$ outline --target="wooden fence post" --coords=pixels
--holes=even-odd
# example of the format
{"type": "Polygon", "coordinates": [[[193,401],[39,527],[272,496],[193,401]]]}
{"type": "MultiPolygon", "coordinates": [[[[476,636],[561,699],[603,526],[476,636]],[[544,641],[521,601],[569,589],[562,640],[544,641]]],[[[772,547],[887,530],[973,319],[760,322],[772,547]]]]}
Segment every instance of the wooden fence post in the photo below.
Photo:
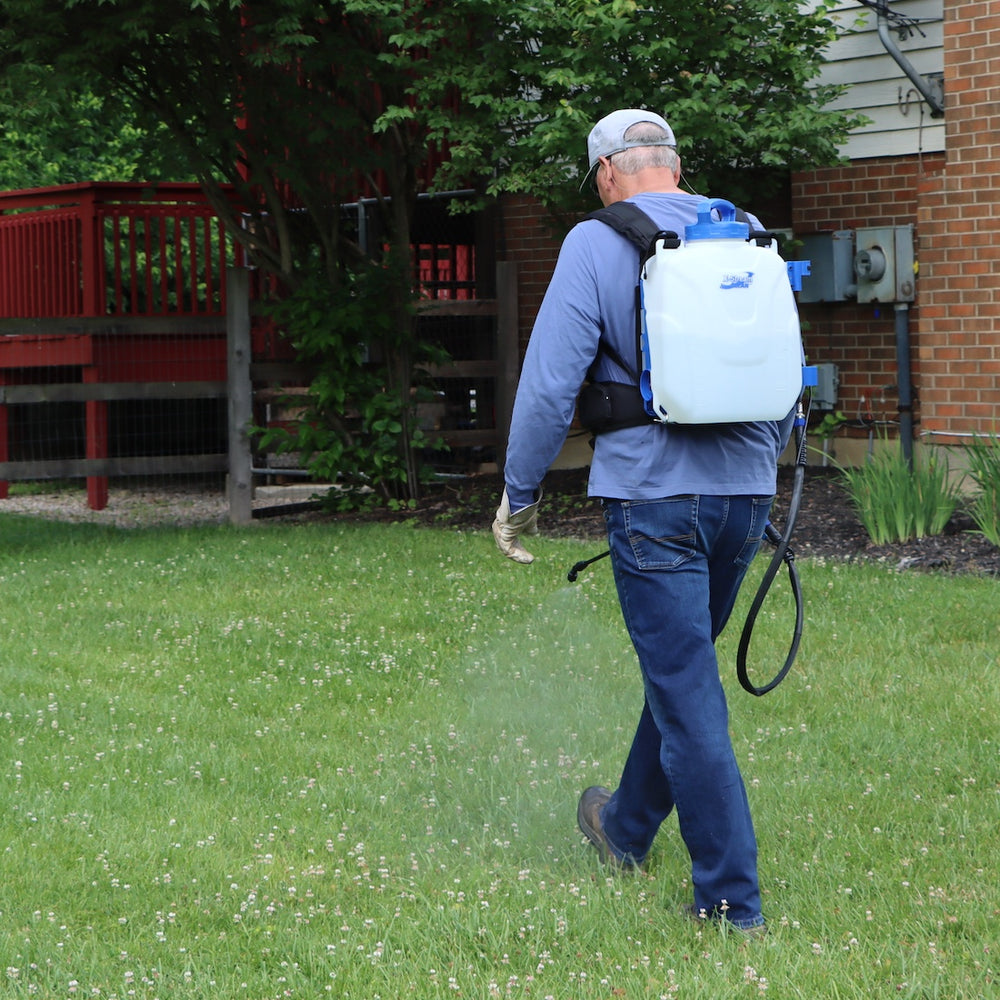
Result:
{"type": "Polygon", "coordinates": [[[250,374],[251,350],[249,272],[247,268],[231,267],[227,269],[227,316],[228,450],[229,455],[227,489],[230,522],[234,524],[246,524],[252,521],[252,457],[249,434],[253,418],[252,407],[253,394],[250,374]]]}
{"type": "MultiPolygon", "coordinates": [[[[108,402],[95,400],[85,402],[85,451],[87,459],[107,459],[109,455],[108,430],[108,402]]],[[[88,476],[86,480],[88,507],[99,512],[107,507],[109,496],[108,476],[88,476]]],[[[86,385],[100,382],[100,373],[97,365],[84,365],[82,378],[86,385]]]]}
{"type": "MultiPolygon", "coordinates": [[[[6,383],[7,377],[4,370],[0,368],[0,464],[6,463],[9,459],[8,418],[8,408],[3,396],[3,387],[6,383]]],[[[0,499],[7,499],[9,491],[9,484],[7,480],[0,478],[0,499]]]]}

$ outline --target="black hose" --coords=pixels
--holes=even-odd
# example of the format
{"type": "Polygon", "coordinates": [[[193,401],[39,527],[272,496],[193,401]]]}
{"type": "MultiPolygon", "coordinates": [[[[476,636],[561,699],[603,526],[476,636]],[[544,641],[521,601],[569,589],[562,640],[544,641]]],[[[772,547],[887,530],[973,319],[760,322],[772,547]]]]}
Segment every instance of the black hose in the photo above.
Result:
{"type": "Polygon", "coordinates": [[[769,522],[764,535],[777,547],[760,583],[744,624],[737,653],[737,677],[744,690],[756,696],[762,696],[775,688],[788,673],[797,655],[803,627],[803,605],[800,581],[789,544],[799,510],[803,488],[806,459],[806,417],[801,408],[795,419],[797,451],[794,479],[783,537],[769,522]],[[782,561],[787,565],[790,583],[795,603],[795,621],[790,647],[782,667],[768,684],[755,686],[748,677],[747,656],[755,622],[782,561]]]}
{"type": "Polygon", "coordinates": [[[737,653],[737,677],[744,690],[756,696],[762,696],[777,686],[788,673],[798,652],[803,625],[803,610],[801,588],[793,553],[787,546],[801,491],[804,468],[797,467],[785,537],[782,537],[769,523],[765,535],[777,546],[759,586],[744,624],[737,653]],[[761,686],[755,686],[750,680],[747,667],[747,655],[754,625],[765,598],[783,561],[787,565],[790,583],[795,602],[795,622],[792,639],[787,656],[781,668],[770,682],[761,686]]]}

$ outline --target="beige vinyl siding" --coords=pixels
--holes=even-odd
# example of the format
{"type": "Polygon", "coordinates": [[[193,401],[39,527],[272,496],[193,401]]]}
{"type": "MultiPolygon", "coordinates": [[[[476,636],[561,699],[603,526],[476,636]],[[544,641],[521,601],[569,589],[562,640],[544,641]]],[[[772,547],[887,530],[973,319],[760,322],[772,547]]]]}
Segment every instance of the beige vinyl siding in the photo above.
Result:
{"type": "MultiPolygon", "coordinates": [[[[857,110],[872,121],[852,133],[841,152],[851,159],[943,151],[945,147],[944,118],[932,119],[930,109],[903,70],[885,49],[878,35],[876,13],[857,2],[837,4],[834,15],[841,27],[841,36],[828,48],[828,60],[820,77],[822,83],[847,84],[849,89],[831,107],[857,110]]],[[[927,19],[905,39],[893,31],[892,36],[898,48],[920,74],[941,73],[943,69],[943,0],[891,0],[890,10],[912,17],[927,19]]]]}

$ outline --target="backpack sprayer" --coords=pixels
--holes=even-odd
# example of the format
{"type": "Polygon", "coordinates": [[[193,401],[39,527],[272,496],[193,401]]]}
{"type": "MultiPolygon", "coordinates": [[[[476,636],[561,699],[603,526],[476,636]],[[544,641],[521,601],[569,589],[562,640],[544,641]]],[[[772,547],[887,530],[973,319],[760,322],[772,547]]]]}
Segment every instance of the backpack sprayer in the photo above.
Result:
{"type": "MultiPolygon", "coordinates": [[[[737,655],[737,675],[743,689],[759,697],[776,687],[790,670],[798,651],[803,621],[801,586],[789,544],[800,504],[806,460],[807,409],[803,405],[804,388],[816,384],[815,368],[803,367],[798,316],[793,293],[801,288],[801,277],[809,273],[809,262],[785,262],[777,255],[775,234],[751,231],[745,215],[720,198],[700,202],[697,223],[686,227],[683,244],[675,233],[661,231],[640,209],[628,202],[615,203],[588,215],[611,226],[640,248],[640,264],[636,292],[636,349],[638,373],[609,344],[602,342],[599,349],[632,376],[633,383],[600,383],[591,379],[580,394],[580,421],[595,434],[650,422],[692,424],[780,420],[795,406],[794,427],[796,446],[795,477],[783,536],[768,522],[764,535],[776,548],[744,623],[737,655]],[[754,624],[782,562],[787,566],[796,612],[792,640],[783,666],[768,684],[758,687],[749,680],[747,657],[754,624]]],[[[611,554],[607,551],[572,566],[567,579],[573,583],[581,570],[611,554]]]]}

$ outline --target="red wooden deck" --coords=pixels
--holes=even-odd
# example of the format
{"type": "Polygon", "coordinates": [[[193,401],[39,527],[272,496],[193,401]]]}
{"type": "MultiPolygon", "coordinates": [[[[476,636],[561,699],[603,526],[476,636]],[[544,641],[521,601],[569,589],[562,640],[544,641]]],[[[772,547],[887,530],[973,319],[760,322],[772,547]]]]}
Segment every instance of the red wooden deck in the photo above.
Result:
{"type": "MultiPolygon", "coordinates": [[[[30,321],[30,332],[4,332],[0,339],[0,385],[26,379],[35,382],[68,367],[79,369],[84,383],[155,381],[223,381],[226,358],[224,327],[227,265],[239,262],[237,252],[198,185],[173,183],[155,185],[93,183],[0,193],[0,318],[30,321]],[[130,319],[144,319],[143,334],[123,336],[115,324],[130,319]],[[187,318],[197,329],[215,325],[213,333],[178,332],[178,321],[187,318]],[[66,333],[66,320],[81,319],[81,332],[66,333]],[[159,330],[155,319],[169,320],[159,330]]],[[[107,402],[86,402],[86,458],[107,457],[107,402]]],[[[87,481],[89,505],[99,510],[107,504],[107,478],[91,477],[87,481]]],[[[9,458],[7,408],[0,403],[0,462],[9,458]]],[[[0,481],[0,498],[7,495],[7,484],[0,481]]]]}

